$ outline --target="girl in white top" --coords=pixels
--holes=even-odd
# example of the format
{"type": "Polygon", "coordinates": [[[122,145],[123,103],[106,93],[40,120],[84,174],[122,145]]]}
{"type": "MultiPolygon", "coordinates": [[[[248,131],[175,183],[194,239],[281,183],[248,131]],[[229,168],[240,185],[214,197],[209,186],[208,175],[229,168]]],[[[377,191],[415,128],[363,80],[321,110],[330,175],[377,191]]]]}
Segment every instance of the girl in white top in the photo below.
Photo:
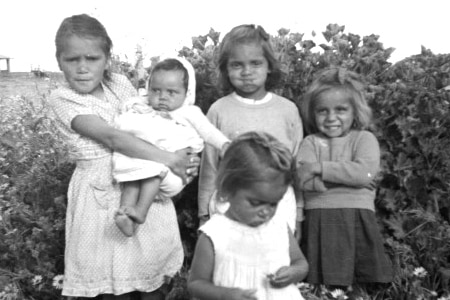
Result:
{"type": "MultiPolygon", "coordinates": [[[[165,59],[157,64],[154,68],[149,79],[147,99],[136,97],[132,98],[125,103],[123,113],[117,118],[116,123],[118,128],[154,145],[161,149],[172,152],[187,148],[191,148],[191,152],[198,153],[203,150],[205,142],[221,152],[230,141],[215,127],[210,123],[199,107],[195,106],[195,89],[196,85],[194,69],[188,61],[179,57],[165,59]]],[[[180,177],[174,174],[166,165],[153,161],[134,158],[115,152],[113,156],[113,176],[116,181],[122,183],[121,208],[116,212],[115,220],[118,227],[127,236],[132,236],[137,228],[137,225],[145,222],[150,207],[154,200],[161,200],[168,199],[176,195],[184,188],[185,184],[180,177]]]]}
{"type": "Polygon", "coordinates": [[[304,299],[295,284],[306,277],[308,270],[308,265],[285,218],[275,212],[292,179],[293,161],[290,151],[270,134],[259,132],[248,132],[236,138],[226,151],[218,170],[217,185],[218,196],[230,204],[225,214],[214,214],[200,229],[201,233],[198,240],[188,281],[188,288],[192,296],[198,299],[216,299],[239,300],[247,299],[270,300],[304,299]]]}

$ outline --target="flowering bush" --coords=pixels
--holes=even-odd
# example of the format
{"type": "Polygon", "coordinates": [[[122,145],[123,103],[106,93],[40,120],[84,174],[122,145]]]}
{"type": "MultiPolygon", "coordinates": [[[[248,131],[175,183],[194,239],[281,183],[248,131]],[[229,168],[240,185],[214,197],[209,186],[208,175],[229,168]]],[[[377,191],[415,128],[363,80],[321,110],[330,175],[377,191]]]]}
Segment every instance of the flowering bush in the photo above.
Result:
{"type": "Polygon", "coordinates": [[[35,99],[20,97],[0,98],[0,108],[2,115],[0,122],[1,147],[0,154],[0,299],[55,299],[60,286],[63,269],[65,194],[72,166],[67,160],[66,149],[60,140],[51,120],[46,116],[45,95],[35,99]]]}
{"type": "MultiPolygon", "coordinates": [[[[387,60],[394,49],[385,49],[376,35],[363,37],[345,32],[344,26],[330,24],[323,33],[328,43],[317,46],[310,40],[303,40],[303,35],[282,28],[272,39],[283,71],[283,80],[274,91],[298,103],[316,72],[330,66],[344,66],[361,74],[366,82],[368,99],[374,111],[375,121],[374,132],[379,139],[382,150],[382,167],[376,201],[379,224],[385,240],[386,249],[394,263],[395,277],[392,283],[381,288],[369,288],[357,285],[348,290],[329,290],[323,286],[311,286],[302,282],[298,287],[306,299],[449,299],[450,259],[449,193],[450,189],[450,116],[449,112],[450,94],[445,88],[450,85],[450,55],[435,55],[424,48],[421,53],[392,65],[387,60]],[[315,47],[320,47],[322,52],[314,52],[315,47]]],[[[67,185],[74,166],[67,159],[67,150],[47,114],[46,95],[38,94],[33,100],[25,97],[0,97],[0,205],[0,299],[59,299],[63,275],[64,223],[67,185]]],[[[207,34],[193,38],[193,46],[180,49],[180,54],[190,60],[196,69],[197,84],[197,103],[205,113],[212,103],[223,94],[215,88],[216,77],[214,59],[221,34],[211,29],[207,34]]],[[[188,299],[186,280],[197,236],[197,181],[193,181],[175,200],[186,257],[184,269],[168,283],[167,299],[188,299]]],[[[114,67],[128,75],[136,87],[140,87],[148,72],[142,75],[139,68],[115,60],[114,67]]]]}

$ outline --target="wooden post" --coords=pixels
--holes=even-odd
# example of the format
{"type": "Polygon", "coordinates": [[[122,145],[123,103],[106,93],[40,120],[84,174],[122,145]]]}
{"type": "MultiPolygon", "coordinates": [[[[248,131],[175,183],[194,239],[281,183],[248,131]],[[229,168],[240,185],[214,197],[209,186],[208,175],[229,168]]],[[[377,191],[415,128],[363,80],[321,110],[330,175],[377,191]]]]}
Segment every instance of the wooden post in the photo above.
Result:
{"type": "Polygon", "coordinates": [[[10,70],[10,59],[8,58],[6,59],[7,65],[7,71],[9,74],[10,70]]]}

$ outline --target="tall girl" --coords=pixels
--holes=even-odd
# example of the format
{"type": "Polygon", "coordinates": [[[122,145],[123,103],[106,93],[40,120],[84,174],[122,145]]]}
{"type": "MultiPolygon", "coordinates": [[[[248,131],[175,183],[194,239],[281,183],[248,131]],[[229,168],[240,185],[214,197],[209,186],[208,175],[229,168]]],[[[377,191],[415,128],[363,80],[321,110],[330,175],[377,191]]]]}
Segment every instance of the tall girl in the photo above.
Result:
{"type": "Polygon", "coordinates": [[[175,210],[172,201],[161,201],[151,206],[147,221],[133,237],[128,238],[124,236],[114,223],[114,217],[120,203],[120,189],[118,184],[112,181],[112,152],[116,151],[128,156],[160,162],[168,166],[173,172],[187,180],[186,172],[195,172],[199,159],[194,157],[194,163],[187,163],[191,158],[187,150],[172,153],[163,151],[128,133],[115,129],[112,122],[118,114],[124,100],[138,94],[126,77],[109,72],[112,46],[112,42],[102,24],[94,18],[84,14],[70,17],[63,20],[56,34],[56,57],[67,83],[53,92],[50,101],[58,127],[74,155],[76,166],[69,185],[65,238],[65,268],[62,294],[66,296],[81,297],[94,297],[102,294],[104,299],[129,299],[128,293],[132,291],[141,291],[141,299],[164,299],[159,289],[164,282],[166,276],[173,276],[180,268],[184,258],[175,210]]]}
{"type": "Polygon", "coordinates": [[[374,203],[375,191],[374,180],[380,168],[380,151],[378,142],[375,136],[367,130],[371,124],[371,110],[365,99],[362,85],[357,74],[341,68],[333,68],[323,72],[315,79],[304,97],[301,110],[308,136],[302,141],[297,158],[299,162],[298,173],[299,183],[305,202],[305,218],[302,237],[302,246],[311,268],[306,281],[311,283],[347,287],[355,283],[388,282],[392,280],[392,271],[390,262],[384,251],[383,243],[376,220],[374,203]]]}
{"type": "Polygon", "coordinates": [[[205,300],[223,299],[234,300],[298,300],[303,299],[298,288],[294,284],[306,276],[308,269],[307,263],[291,230],[281,215],[275,213],[280,202],[292,180],[293,172],[293,161],[291,151],[268,133],[248,132],[233,140],[220,163],[217,179],[218,196],[225,199],[230,205],[225,214],[216,214],[200,228],[201,234],[198,239],[187,288],[196,299],[205,300]]]}
{"type": "MultiPolygon", "coordinates": [[[[303,130],[299,112],[295,104],[289,100],[268,91],[278,82],[281,73],[268,35],[262,27],[253,25],[239,25],[226,34],[219,48],[218,66],[219,72],[219,80],[223,91],[229,94],[215,102],[208,111],[207,116],[211,122],[231,140],[248,131],[260,131],[268,133],[274,136],[279,140],[295,155],[303,136],[303,130]]],[[[207,145],[202,155],[200,172],[198,197],[199,215],[201,224],[208,219],[211,210],[227,210],[214,205],[209,208],[210,200],[214,193],[220,152],[207,145]]],[[[283,214],[293,228],[295,224],[296,209],[293,188],[289,187],[278,211],[283,214]]],[[[214,196],[211,204],[217,204],[214,196]]],[[[298,218],[302,219],[302,214],[299,214],[298,218]]]]}

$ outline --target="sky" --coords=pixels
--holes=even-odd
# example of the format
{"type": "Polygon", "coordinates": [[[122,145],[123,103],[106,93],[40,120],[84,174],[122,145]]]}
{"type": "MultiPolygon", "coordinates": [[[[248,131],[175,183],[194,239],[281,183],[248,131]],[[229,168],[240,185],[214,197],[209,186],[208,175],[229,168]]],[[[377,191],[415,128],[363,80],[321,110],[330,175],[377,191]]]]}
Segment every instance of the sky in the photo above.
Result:
{"type": "MultiPolygon", "coordinates": [[[[179,50],[184,46],[191,47],[191,37],[207,34],[211,28],[220,33],[222,38],[232,27],[242,24],[255,24],[263,26],[270,34],[275,35],[280,28],[286,28],[295,33],[304,33],[304,39],[313,39],[317,45],[324,42],[322,34],[328,24],[336,24],[345,26],[345,33],[359,34],[361,37],[373,34],[380,36],[379,41],[387,48],[392,47],[396,48],[389,61],[395,62],[409,56],[419,54],[422,45],[436,54],[450,54],[450,40],[448,34],[450,27],[450,19],[448,15],[448,0],[282,0],[130,0],[123,1],[111,0],[0,0],[0,55],[11,57],[11,72],[27,72],[33,69],[40,69],[44,71],[59,71],[55,57],[54,36],[63,19],[76,14],[85,13],[97,18],[106,28],[114,44],[113,52],[123,60],[133,63],[136,47],[140,45],[146,58],[179,50]],[[317,36],[312,36],[313,30],[317,36]]],[[[0,69],[6,69],[6,63],[0,60],[0,69]]]]}

